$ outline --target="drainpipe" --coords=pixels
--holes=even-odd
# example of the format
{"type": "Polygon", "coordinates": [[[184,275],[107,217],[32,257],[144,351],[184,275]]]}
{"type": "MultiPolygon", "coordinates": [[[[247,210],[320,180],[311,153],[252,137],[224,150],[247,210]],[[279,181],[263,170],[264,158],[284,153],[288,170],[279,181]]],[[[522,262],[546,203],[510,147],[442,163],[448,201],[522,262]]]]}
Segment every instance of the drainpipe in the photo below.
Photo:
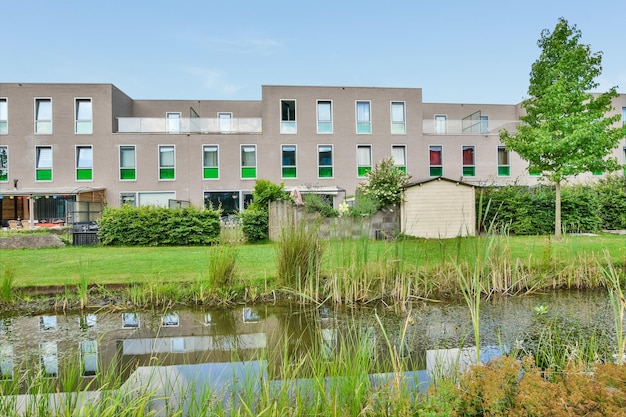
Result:
{"type": "Polygon", "coordinates": [[[34,229],[34,203],[33,196],[31,193],[29,196],[29,225],[31,229],[34,229]]]}

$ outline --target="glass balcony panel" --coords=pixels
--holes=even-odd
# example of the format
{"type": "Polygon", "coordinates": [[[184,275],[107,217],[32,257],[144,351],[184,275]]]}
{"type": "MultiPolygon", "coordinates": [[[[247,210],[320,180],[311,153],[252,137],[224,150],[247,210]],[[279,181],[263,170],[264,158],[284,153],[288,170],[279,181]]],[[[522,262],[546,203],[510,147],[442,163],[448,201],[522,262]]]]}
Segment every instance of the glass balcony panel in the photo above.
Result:
{"type": "Polygon", "coordinates": [[[514,135],[517,132],[518,120],[488,120],[488,132],[484,132],[484,123],[480,123],[476,124],[476,128],[468,128],[467,121],[451,119],[447,119],[445,131],[437,130],[436,120],[426,119],[422,122],[424,134],[451,135],[498,135],[501,129],[505,129],[514,135]]]}
{"type": "Polygon", "coordinates": [[[117,133],[163,133],[178,134],[197,133],[212,134],[262,133],[262,118],[239,118],[230,120],[231,130],[223,131],[224,121],[217,118],[186,118],[176,119],[178,129],[175,133],[168,129],[168,118],[143,118],[121,117],[117,119],[118,125],[117,133]]]}

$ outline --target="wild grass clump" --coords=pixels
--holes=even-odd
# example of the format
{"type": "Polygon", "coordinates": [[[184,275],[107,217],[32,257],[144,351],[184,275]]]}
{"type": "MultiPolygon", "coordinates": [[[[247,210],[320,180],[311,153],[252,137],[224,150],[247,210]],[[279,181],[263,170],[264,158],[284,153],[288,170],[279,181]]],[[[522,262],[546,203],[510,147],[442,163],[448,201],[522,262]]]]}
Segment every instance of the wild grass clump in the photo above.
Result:
{"type": "Polygon", "coordinates": [[[2,278],[0,284],[0,296],[3,302],[7,303],[11,303],[13,300],[14,287],[15,279],[15,272],[11,264],[8,263],[2,267],[2,278]]]}
{"type": "Polygon", "coordinates": [[[278,284],[294,288],[300,286],[306,286],[307,281],[313,280],[319,275],[321,267],[321,261],[325,247],[319,235],[319,227],[315,224],[308,224],[303,221],[299,221],[292,224],[284,225],[281,230],[281,234],[280,241],[277,248],[277,262],[278,284]]]}

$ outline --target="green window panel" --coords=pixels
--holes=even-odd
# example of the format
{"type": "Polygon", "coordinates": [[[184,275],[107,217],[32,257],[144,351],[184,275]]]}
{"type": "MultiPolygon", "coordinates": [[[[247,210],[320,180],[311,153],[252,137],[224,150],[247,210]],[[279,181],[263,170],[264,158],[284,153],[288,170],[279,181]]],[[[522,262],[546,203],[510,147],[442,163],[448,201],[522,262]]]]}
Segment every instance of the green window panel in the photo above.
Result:
{"type": "Polygon", "coordinates": [[[36,172],[36,180],[39,181],[51,181],[52,179],[52,169],[38,169],[36,172]]]}
{"type": "Polygon", "coordinates": [[[8,134],[8,122],[6,121],[0,121],[0,134],[4,135],[8,134]]]}
{"type": "Polygon", "coordinates": [[[592,174],[595,176],[599,176],[603,175],[603,171],[592,171],[592,174]]]}
{"type": "Polygon", "coordinates": [[[76,179],[79,180],[92,180],[93,178],[92,173],[92,169],[82,168],[76,170],[76,179]]]}
{"type": "Polygon", "coordinates": [[[404,166],[397,166],[398,171],[403,172],[401,173],[406,174],[407,170],[408,169],[404,166]]]}
{"type": "Polygon", "coordinates": [[[498,169],[498,176],[510,176],[510,167],[508,166],[499,166],[498,169]]]}
{"type": "Polygon", "coordinates": [[[443,167],[430,167],[430,176],[433,177],[439,177],[443,175],[443,167]]]}
{"type": "Polygon", "coordinates": [[[318,174],[320,178],[332,178],[333,174],[333,168],[331,167],[319,167],[319,171],[318,174]]]}
{"type": "Polygon", "coordinates": [[[529,171],[529,175],[533,177],[537,177],[541,175],[541,172],[537,171],[529,171]]]}
{"type": "Polygon", "coordinates": [[[252,179],[256,178],[256,168],[254,167],[243,167],[241,171],[241,177],[245,179],[252,179]]]}
{"type": "Polygon", "coordinates": [[[406,132],[406,127],[405,123],[399,123],[393,122],[395,123],[392,123],[391,133],[394,134],[405,134],[406,132]]]}
{"type": "Polygon", "coordinates": [[[8,181],[8,174],[6,170],[0,170],[0,181],[8,181]]]}
{"type": "Polygon", "coordinates": [[[174,179],[175,177],[175,169],[173,168],[161,168],[160,170],[159,177],[161,180],[165,180],[174,179]]]}
{"type": "Polygon", "coordinates": [[[217,167],[211,167],[209,168],[204,168],[203,173],[203,178],[206,179],[218,179],[219,177],[219,171],[217,167]]]}
{"type": "Polygon", "coordinates": [[[472,177],[470,176],[475,176],[475,167],[463,167],[463,176],[472,177]]]}
{"type": "Polygon", "coordinates": [[[295,178],[297,177],[296,172],[296,167],[283,167],[282,170],[282,177],[285,178],[295,178]]]}
{"type": "Polygon", "coordinates": [[[135,180],[136,178],[136,170],[133,168],[121,168],[120,171],[120,179],[123,180],[135,180]]]}
{"type": "Polygon", "coordinates": [[[359,166],[358,169],[358,177],[365,177],[371,170],[371,166],[359,166]]]}

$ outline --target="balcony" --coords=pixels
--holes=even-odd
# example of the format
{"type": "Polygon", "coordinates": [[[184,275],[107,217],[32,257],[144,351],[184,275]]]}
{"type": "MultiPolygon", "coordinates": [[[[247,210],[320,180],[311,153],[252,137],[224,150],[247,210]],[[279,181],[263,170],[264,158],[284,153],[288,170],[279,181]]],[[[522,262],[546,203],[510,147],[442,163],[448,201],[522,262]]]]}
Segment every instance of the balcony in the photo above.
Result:
{"type": "Polygon", "coordinates": [[[505,129],[512,133],[516,133],[519,120],[464,120],[460,119],[454,120],[438,120],[433,119],[429,120],[423,120],[423,134],[430,135],[498,135],[501,129],[505,129]]]}
{"type": "Polygon", "coordinates": [[[181,118],[177,119],[157,118],[149,118],[117,117],[118,124],[117,133],[149,133],[182,134],[262,134],[262,118],[236,118],[232,119],[206,118],[181,118]]]}

